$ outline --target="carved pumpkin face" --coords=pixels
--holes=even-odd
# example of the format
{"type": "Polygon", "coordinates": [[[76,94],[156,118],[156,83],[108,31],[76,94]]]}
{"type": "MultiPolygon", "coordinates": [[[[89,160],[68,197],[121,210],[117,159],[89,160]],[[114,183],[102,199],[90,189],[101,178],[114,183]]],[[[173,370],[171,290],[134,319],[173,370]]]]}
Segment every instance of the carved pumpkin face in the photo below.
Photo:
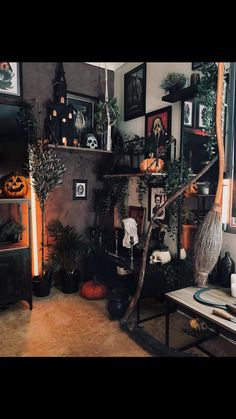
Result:
{"type": "Polygon", "coordinates": [[[9,197],[19,197],[17,198],[23,197],[26,195],[28,187],[26,180],[22,175],[17,174],[13,174],[7,178],[4,184],[4,191],[6,196],[9,197]]]}

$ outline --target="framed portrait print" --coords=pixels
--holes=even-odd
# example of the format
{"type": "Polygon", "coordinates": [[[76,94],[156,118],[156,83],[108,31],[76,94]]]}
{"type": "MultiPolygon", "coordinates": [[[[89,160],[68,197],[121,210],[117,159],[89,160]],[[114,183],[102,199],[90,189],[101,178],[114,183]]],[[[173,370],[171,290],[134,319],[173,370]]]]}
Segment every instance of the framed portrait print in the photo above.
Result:
{"type": "Polygon", "coordinates": [[[75,118],[75,124],[76,128],[80,130],[84,130],[88,131],[93,129],[94,127],[94,115],[95,103],[97,102],[97,98],[96,97],[88,96],[82,94],[78,94],[73,92],[68,92],[67,95],[67,102],[68,104],[72,104],[74,108],[76,113],[75,118]]]}
{"type": "Polygon", "coordinates": [[[125,121],[129,120],[145,115],[146,107],[146,63],[144,63],[139,66],[133,69],[124,75],[124,119],[125,121]]]}
{"type": "Polygon", "coordinates": [[[87,180],[79,179],[74,179],[73,182],[73,200],[87,200],[87,180]]]}
{"type": "Polygon", "coordinates": [[[205,114],[207,109],[205,105],[201,103],[199,103],[198,110],[198,114],[197,118],[198,118],[197,128],[203,129],[206,128],[205,121],[205,114]]]}
{"type": "Polygon", "coordinates": [[[9,98],[14,98],[14,97],[18,98],[22,96],[22,63],[16,62],[0,62],[0,95],[3,96],[3,95],[9,98]]]}
{"type": "Polygon", "coordinates": [[[185,101],[184,104],[184,110],[183,108],[184,116],[183,114],[184,121],[183,119],[184,126],[191,127],[193,127],[193,102],[191,101],[185,101]]]}
{"type": "Polygon", "coordinates": [[[153,153],[155,157],[157,154],[157,152],[164,161],[170,160],[171,156],[171,149],[170,145],[171,133],[171,127],[172,107],[168,106],[146,114],[145,119],[145,153],[147,158],[150,153],[153,153]]]}
{"type": "MultiPolygon", "coordinates": [[[[162,187],[152,187],[150,188],[149,189],[148,210],[148,220],[150,221],[152,217],[156,214],[157,211],[160,207],[162,205],[166,202],[167,199],[167,195],[164,188],[162,187]]],[[[165,208],[161,213],[161,214],[156,218],[165,222],[166,214],[165,208]]]]}

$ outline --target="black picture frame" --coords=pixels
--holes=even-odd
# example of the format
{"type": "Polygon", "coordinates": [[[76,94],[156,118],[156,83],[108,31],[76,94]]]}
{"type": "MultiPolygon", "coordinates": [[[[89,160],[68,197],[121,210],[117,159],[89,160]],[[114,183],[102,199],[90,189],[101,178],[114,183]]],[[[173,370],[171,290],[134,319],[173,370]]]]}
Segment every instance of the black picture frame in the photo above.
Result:
{"type": "Polygon", "coordinates": [[[194,126],[194,102],[192,101],[184,101],[183,108],[183,123],[185,127],[188,127],[193,128],[194,126]]]}
{"type": "MultiPolygon", "coordinates": [[[[161,122],[162,127],[163,125],[163,130],[160,137],[158,141],[159,146],[167,147],[170,143],[171,135],[172,111],[172,106],[168,106],[163,108],[150,112],[145,115],[145,143],[146,157],[148,157],[149,151],[154,152],[154,156],[156,154],[156,150],[152,149],[152,145],[157,143],[155,133],[152,132],[155,128],[155,123],[158,117],[161,122]]],[[[171,147],[169,146],[166,151],[164,158],[165,162],[171,159],[171,147]]]]}
{"type": "Polygon", "coordinates": [[[198,103],[197,118],[197,128],[201,129],[205,129],[206,127],[206,126],[203,121],[203,117],[202,117],[204,112],[207,108],[205,104],[200,102],[198,103]]]}
{"type": "Polygon", "coordinates": [[[146,63],[143,63],[130,71],[124,75],[124,121],[126,121],[140,117],[145,115],[146,111],[146,63]]]}
{"type": "MultiPolygon", "coordinates": [[[[95,108],[97,101],[97,97],[91,96],[86,95],[70,91],[68,91],[67,94],[67,104],[72,104],[74,108],[76,113],[80,112],[81,113],[84,120],[84,125],[81,129],[87,132],[92,131],[93,133],[94,125],[94,118],[95,108]]],[[[76,116],[78,115],[75,115],[75,124],[77,123],[76,120],[76,116]]],[[[83,124],[83,123],[80,118],[81,123],[83,124]]]]}
{"type": "Polygon", "coordinates": [[[88,180],[80,179],[73,179],[73,200],[87,200],[88,191],[88,187],[87,186],[88,180]]]}
{"type": "Polygon", "coordinates": [[[202,64],[205,62],[192,62],[192,71],[196,70],[197,69],[202,66],[202,64]]]}
{"type": "Polygon", "coordinates": [[[4,97],[8,99],[21,98],[22,98],[23,94],[22,89],[22,63],[20,62],[0,62],[0,97],[4,97]]]}
{"type": "MultiPolygon", "coordinates": [[[[162,186],[154,187],[150,187],[148,192],[148,220],[149,222],[155,213],[155,209],[157,210],[167,199],[167,194],[165,190],[164,185],[162,186]],[[159,202],[157,203],[156,201],[158,197],[159,202]]],[[[164,208],[163,212],[156,218],[159,220],[163,223],[166,223],[166,211],[164,208]]]]}

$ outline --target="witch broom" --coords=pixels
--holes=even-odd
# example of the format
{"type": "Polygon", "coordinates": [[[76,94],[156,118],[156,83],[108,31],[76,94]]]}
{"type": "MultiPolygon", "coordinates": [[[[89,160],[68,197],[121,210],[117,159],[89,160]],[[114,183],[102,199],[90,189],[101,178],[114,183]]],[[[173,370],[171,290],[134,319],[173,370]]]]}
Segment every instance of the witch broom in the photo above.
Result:
{"type": "Polygon", "coordinates": [[[195,238],[193,258],[194,266],[194,280],[197,286],[201,288],[207,284],[208,276],[214,267],[218,259],[221,250],[222,238],[222,223],[221,219],[222,207],[222,190],[224,167],[224,151],[222,131],[221,121],[222,111],[223,84],[224,80],[224,63],[218,63],[217,97],[216,100],[216,132],[218,149],[219,163],[219,173],[217,189],[213,207],[207,214],[201,225],[199,227],[195,238]]]}

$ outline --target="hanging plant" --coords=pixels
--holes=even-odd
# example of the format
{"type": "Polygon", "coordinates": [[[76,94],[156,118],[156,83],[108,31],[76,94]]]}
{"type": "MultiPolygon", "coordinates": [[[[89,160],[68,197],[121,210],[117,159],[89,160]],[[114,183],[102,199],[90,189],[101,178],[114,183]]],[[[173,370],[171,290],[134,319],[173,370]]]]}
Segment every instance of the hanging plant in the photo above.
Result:
{"type": "Polygon", "coordinates": [[[17,120],[20,125],[25,132],[26,132],[29,144],[32,144],[36,142],[38,137],[38,132],[39,128],[38,123],[34,115],[33,109],[33,105],[28,103],[24,103],[20,108],[17,114],[17,120]]]}
{"type": "Polygon", "coordinates": [[[215,119],[216,105],[216,100],[217,78],[217,67],[216,63],[209,62],[207,63],[203,63],[199,69],[201,72],[201,77],[200,82],[197,86],[198,97],[203,96],[204,98],[205,109],[204,113],[202,117],[206,132],[209,134],[209,138],[205,146],[210,160],[216,152],[216,128],[215,124],[216,118],[215,119]]]}
{"type": "MultiPolygon", "coordinates": [[[[100,100],[97,105],[97,110],[95,114],[94,115],[94,119],[96,122],[96,131],[99,136],[102,136],[107,129],[108,121],[107,115],[106,102],[100,100]]],[[[119,106],[117,102],[117,98],[113,97],[108,100],[108,105],[110,112],[111,124],[114,128],[118,127],[120,120],[120,111],[119,106]]]]}
{"type": "MultiPolygon", "coordinates": [[[[173,160],[166,163],[166,167],[165,170],[166,174],[165,183],[165,190],[168,197],[176,192],[180,187],[189,182],[192,173],[190,169],[184,164],[181,171],[181,164],[180,160],[173,160]]],[[[178,215],[179,209],[182,205],[182,198],[181,196],[174,201],[166,208],[167,220],[168,220],[167,225],[167,230],[170,234],[170,235],[174,240],[174,235],[176,234],[178,223],[178,215]]]]}

